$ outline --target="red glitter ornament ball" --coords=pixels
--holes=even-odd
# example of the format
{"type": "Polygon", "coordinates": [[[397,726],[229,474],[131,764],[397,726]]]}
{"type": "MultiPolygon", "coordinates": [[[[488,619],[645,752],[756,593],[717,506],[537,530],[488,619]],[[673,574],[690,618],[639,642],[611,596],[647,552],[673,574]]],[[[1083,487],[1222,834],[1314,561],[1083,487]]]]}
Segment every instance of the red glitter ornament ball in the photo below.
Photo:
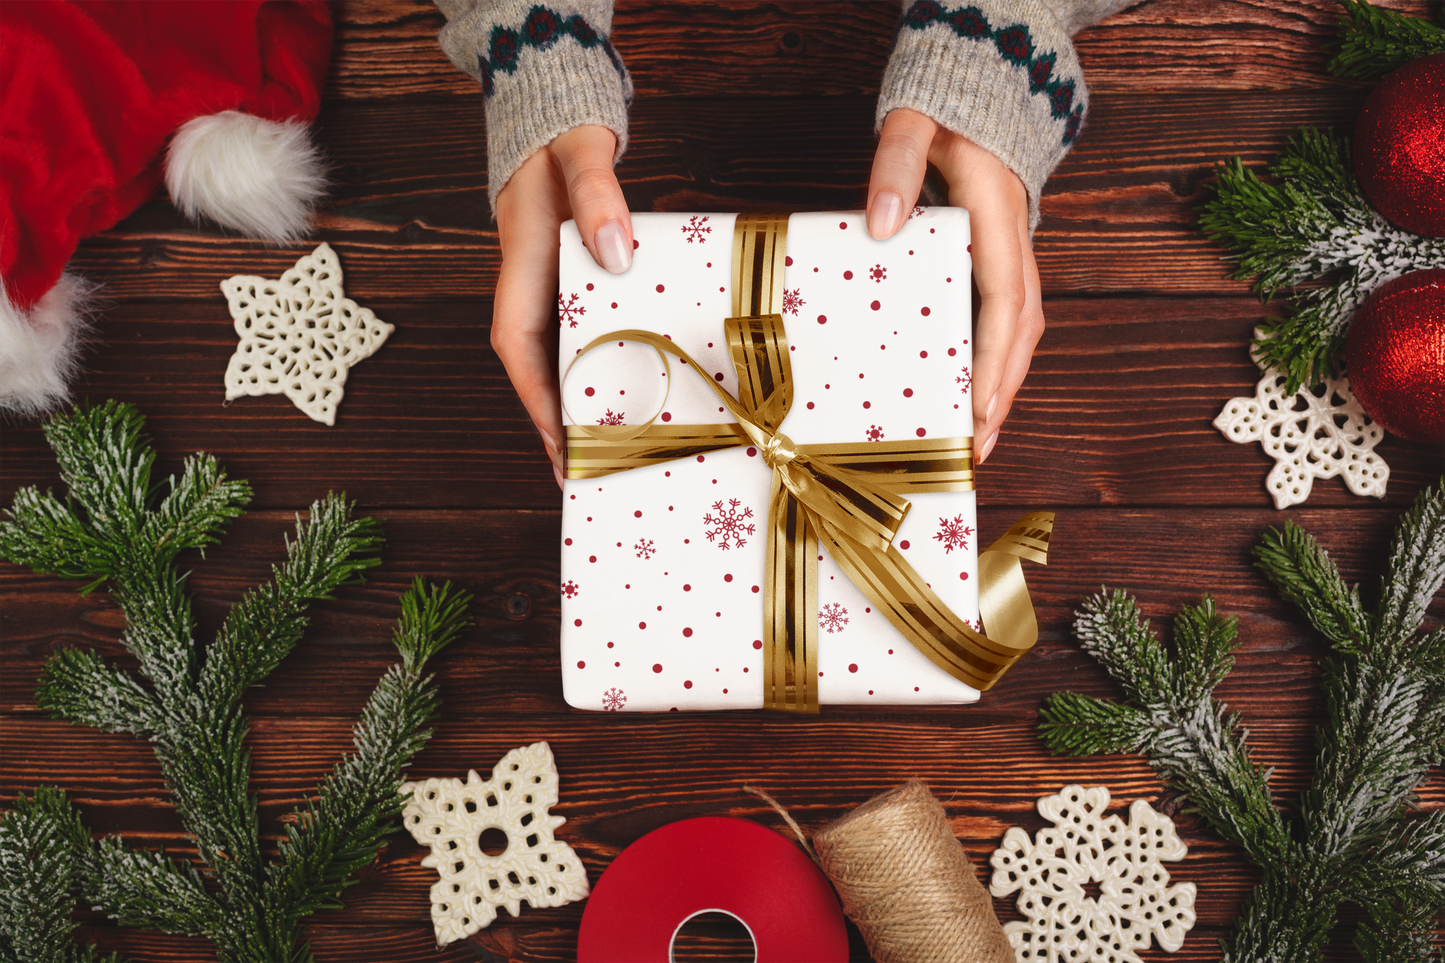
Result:
{"type": "Polygon", "coordinates": [[[1353,158],[1356,175],[1368,200],[1387,220],[1413,233],[1431,237],[1445,237],[1445,53],[1416,59],[1384,77],[1369,97],[1358,118],[1353,141],[1353,158]]]}
{"type": "Polygon", "coordinates": [[[1347,333],[1345,356],[1351,390],[1369,415],[1390,433],[1412,440],[1445,444],[1445,269],[1415,271],[1381,286],[1359,309],[1347,333]]]}

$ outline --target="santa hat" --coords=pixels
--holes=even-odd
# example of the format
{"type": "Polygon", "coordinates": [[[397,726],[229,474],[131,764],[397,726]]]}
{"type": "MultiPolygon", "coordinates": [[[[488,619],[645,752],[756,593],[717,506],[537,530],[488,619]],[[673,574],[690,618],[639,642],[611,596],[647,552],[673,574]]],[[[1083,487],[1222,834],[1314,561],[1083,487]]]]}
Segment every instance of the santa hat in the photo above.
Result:
{"type": "Polygon", "coordinates": [[[223,3],[180,3],[163,0],[0,3],[0,410],[39,412],[62,400],[85,329],[87,284],[63,271],[81,239],[110,228],[151,197],[164,179],[174,203],[190,218],[203,216],[246,235],[277,242],[296,238],[310,229],[313,206],[325,189],[323,166],[306,127],[317,116],[332,37],[331,11],[323,0],[229,0],[223,3]]]}

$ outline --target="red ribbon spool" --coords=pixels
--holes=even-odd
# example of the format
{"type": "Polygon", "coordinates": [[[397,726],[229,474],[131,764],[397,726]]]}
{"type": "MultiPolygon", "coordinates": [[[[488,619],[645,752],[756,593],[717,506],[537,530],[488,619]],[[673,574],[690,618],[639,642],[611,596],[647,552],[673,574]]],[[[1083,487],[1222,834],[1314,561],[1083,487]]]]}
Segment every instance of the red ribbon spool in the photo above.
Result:
{"type": "Polygon", "coordinates": [[[676,933],[690,918],[709,911],[731,914],[748,928],[756,949],[756,963],[846,963],[849,956],[845,921],[830,882],[798,847],[771,830],[742,819],[703,816],[670,824],[643,836],[616,857],[592,890],[581,923],[578,945],[578,963],[669,963],[676,933]]]}

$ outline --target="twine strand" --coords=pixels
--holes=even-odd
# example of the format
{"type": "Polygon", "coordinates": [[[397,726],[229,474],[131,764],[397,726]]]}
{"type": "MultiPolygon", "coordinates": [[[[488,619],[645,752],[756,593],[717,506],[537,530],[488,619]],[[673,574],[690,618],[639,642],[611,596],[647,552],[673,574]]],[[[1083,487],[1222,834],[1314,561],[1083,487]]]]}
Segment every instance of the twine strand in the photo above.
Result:
{"type": "Polygon", "coordinates": [[[793,818],[788,811],[769,794],[748,784],[743,784],[743,790],[760,798],[769,804],[785,821],[795,834],[804,850],[813,862],[821,869],[824,869],[813,847],[804,834],[799,825],[793,818]]]}
{"type": "Polygon", "coordinates": [[[743,789],[767,801],[788,823],[837,890],[845,913],[857,926],[877,963],[1014,963],[1015,955],[996,917],[990,897],[949,826],[943,809],[924,783],[915,778],[868,801],[815,833],[811,848],[789,813],[767,793],[747,785],[743,789]]]}

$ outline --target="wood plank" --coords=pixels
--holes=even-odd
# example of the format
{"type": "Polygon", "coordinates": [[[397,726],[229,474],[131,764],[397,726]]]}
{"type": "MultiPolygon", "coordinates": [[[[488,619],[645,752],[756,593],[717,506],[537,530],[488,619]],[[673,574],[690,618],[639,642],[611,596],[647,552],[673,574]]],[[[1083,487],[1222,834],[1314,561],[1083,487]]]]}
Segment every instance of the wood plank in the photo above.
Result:
{"type": "MultiPolygon", "coordinates": [[[[1035,811],[1036,799],[1080,778],[1109,787],[1117,810],[1140,797],[1162,806],[1159,782],[1139,760],[1125,757],[1039,762],[1035,736],[1019,725],[961,729],[908,722],[781,722],[727,713],[700,727],[693,720],[635,716],[608,718],[605,731],[583,718],[561,719],[554,715],[444,723],[410,771],[414,777],[463,775],[468,765],[486,774],[508,748],[544,738],[553,748],[562,777],[561,802],[551,811],[569,820],[557,836],[577,851],[593,880],[622,849],[651,830],[681,819],[710,814],[748,818],[787,831],[768,807],[739,789],[744,782],[766,788],[810,833],[883,789],[915,776],[924,779],[945,805],[952,829],[980,868],[1010,825],[1033,832],[1046,823],[1035,811]],[[897,750],[907,744],[907,760],[897,750]]],[[[273,855],[280,817],[294,809],[349,744],[349,718],[252,720],[253,790],[259,795],[267,853],[273,855]]],[[[65,728],[49,740],[55,771],[34,776],[68,790],[94,833],[121,833],[135,843],[195,855],[167,802],[152,803],[145,784],[134,786],[140,797],[114,792],[73,767],[76,758],[94,758],[93,733],[65,728]]],[[[418,865],[425,851],[400,834],[365,879],[382,884],[374,890],[355,888],[347,899],[349,921],[373,923],[421,918],[434,872],[418,865]]],[[[1217,839],[1197,817],[1175,816],[1191,855],[1176,875],[1197,881],[1206,890],[1200,917],[1213,925],[1226,924],[1249,885],[1239,851],[1217,839]]],[[[1300,772],[1277,771],[1275,784],[1281,802],[1288,804],[1304,784],[1300,772]]],[[[14,739],[39,738],[49,723],[6,721],[14,739]]],[[[1277,735],[1274,724],[1250,729],[1264,759],[1277,735]]],[[[149,747],[133,741],[134,749],[114,747],[126,761],[149,756],[149,747]]],[[[8,778],[0,798],[13,799],[12,777],[8,778]]],[[[1438,808],[1442,799],[1426,794],[1425,808],[1438,808]]]]}
{"type": "MultiPolygon", "coordinates": [[[[531,428],[487,342],[499,252],[487,205],[484,105],[476,83],[452,67],[435,42],[440,12],[414,0],[355,0],[338,6],[337,46],[317,135],[334,167],[335,187],[315,233],[340,251],[349,294],[398,326],[387,347],[352,373],[336,429],[312,424],[282,398],[243,399],[223,409],[221,376],[235,343],[217,283],[235,272],[277,277],[311,244],[272,249],[188,225],[161,199],[81,247],[74,263],[111,293],[78,395],[135,401],[150,418],[164,474],[199,447],[257,486],[255,507],[205,559],[189,553],[200,638],[211,638],[229,606],[270,573],[296,512],[327,489],[345,489],[385,523],[389,544],[370,580],[315,608],[307,636],[271,681],[245,697],[267,847],[285,816],[347,750],[356,713],[395,654],[388,640],[399,594],[416,575],[450,580],[477,594],[475,626],[435,663],[445,702],[436,735],[411,774],[459,775],[537,738],[552,742],[562,774],[561,837],[575,844],[593,879],[626,845],[653,828],[696,814],[737,814],[785,832],[775,814],[739,789],[747,781],[771,790],[810,830],[911,774],[930,781],[979,871],[1007,827],[1041,828],[1034,801],[1068,782],[1110,786],[1117,808],[1139,797],[1172,811],[1191,854],[1173,873],[1199,885],[1199,924],[1174,960],[1211,961],[1258,872],[1169,796],[1139,757],[1055,758],[1037,740],[1037,707],[1060,688],[1111,698],[1119,690],[1072,636],[1073,611],[1103,583],[1133,592],[1165,638],[1172,613],[1209,589],[1240,625],[1236,667],[1218,692],[1247,722],[1256,760],[1273,768],[1277,802],[1292,807],[1312,774],[1322,642],[1252,567],[1250,549],[1263,529],[1291,517],[1313,533],[1372,601],[1397,515],[1444,468],[1437,448],[1389,440],[1380,450],[1394,471],[1386,500],[1355,499],[1338,480],[1320,482],[1306,507],[1273,512],[1262,484],[1272,463],[1257,447],[1228,444],[1209,424],[1227,398],[1251,393],[1257,377],[1243,346],[1264,311],[1192,225],[1216,162],[1236,154],[1262,165],[1300,124],[1349,127],[1370,87],[1324,76],[1335,0],[1152,0],[1079,36],[1094,107],[1083,139],[1050,181],[1036,240],[1050,325],[996,455],[980,474],[983,534],[999,532],[1023,510],[1059,509],[1053,565],[1028,569],[1042,640],[978,706],[950,708],[829,707],[815,719],[789,719],[758,712],[608,715],[566,708],[557,667],[559,502],[531,428]]],[[[618,172],[634,210],[856,208],[871,166],[873,106],[899,3],[622,2],[615,36],[637,83],[630,150],[618,172]]],[[[32,689],[46,659],[60,646],[92,647],[124,667],[123,619],[111,596],[0,562],[0,811],[37,783],[64,785],[95,829],[192,856],[148,743],[43,718],[32,689]]],[[[420,848],[401,834],[335,910],[317,915],[308,934],[319,960],[572,960],[583,904],[504,918],[469,944],[434,949],[420,848]]],[[[82,932],[140,962],[211,959],[205,941],[122,928],[81,907],[82,932]]],[[[58,485],[55,463],[33,422],[0,430],[0,506],[24,484],[58,485]]],[[[723,959],[743,948],[716,926],[693,939],[694,958],[723,959]]],[[[1332,937],[1326,960],[1352,960],[1353,913],[1332,937]]],[[[1445,806],[1445,786],[1434,772],[1420,792],[1427,812],[1445,806]]],[[[1426,0],[1387,0],[1416,17],[1434,11],[1426,0]]],[[[1445,619],[1445,590],[1429,608],[1432,625],[1445,619]]],[[[1019,918],[1008,901],[995,901],[1002,919],[1019,918]]],[[[869,958],[855,930],[852,959],[869,958]]]]}
{"type": "MultiPolygon", "coordinates": [[[[932,724],[972,726],[1031,725],[1045,695],[1064,687],[1109,698],[1118,695],[1113,683],[1072,637],[1073,612],[1103,584],[1131,592],[1161,631],[1180,606],[1196,604],[1204,591],[1212,592],[1221,610],[1240,619],[1238,666],[1219,691],[1222,698],[1254,720],[1293,725],[1303,750],[1317,711],[1316,664],[1323,654],[1321,642],[1251,566],[1250,550],[1263,530],[1282,521],[1272,511],[1194,509],[1181,529],[1182,512],[1133,508],[1072,510],[1059,515],[1054,563],[1027,572],[1041,627],[1040,643],[982,702],[966,709],[833,708],[828,715],[886,722],[916,716],[932,724]]],[[[556,512],[380,512],[389,539],[381,565],[365,585],[343,589],[340,601],[317,604],[307,637],[272,680],[247,695],[248,710],[259,718],[357,711],[386,667],[397,659],[388,639],[398,596],[416,576],[452,581],[476,595],[474,626],[441,662],[448,711],[466,719],[553,712],[580,719],[596,717],[564,707],[556,661],[559,609],[556,512]],[[327,679],[327,698],[318,703],[313,681],[327,679]]],[[[135,665],[118,645],[124,619],[108,593],[79,596],[77,584],[26,572],[7,562],[0,566],[0,588],[5,594],[0,711],[13,718],[36,717],[32,693],[45,659],[58,646],[93,647],[127,667],[135,665]]],[[[189,556],[199,639],[208,640],[244,591],[268,578],[292,519],[286,512],[252,512],[202,561],[189,556]]],[[[1321,539],[1349,583],[1360,583],[1371,600],[1395,522],[1382,511],[1304,509],[1289,516],[1321,539]]],[[[981,531],[989,537],[1015,519],[1019,509],[994,507],[981,511],[981,531]]],[[[1445,616],[1444,592],[1440,593],[1431,617],[1445,616]]],[[[699,727],[722,716],[693,716],[699,727]]]]}
{"type": "MultiPolygon", "coordinates": [[[[684,9],[676,3],[624,1],[618,5],[612,36],[632,75],[638,99],[681,94],[761,97],[858,95],[876,97],[901,8],[894,0],[797,4],[746,2],[713,3],[684,9]]],[[[1081,33],[1075,40],[1089,85],[1095,91],[1275,89],[1293,90],[1343,86],[1323,73],[1338,7],[1327,0],[1232,0],[1228,2],[1157,0],[1137,6],[1081,33]]],[[[436,9],[408,0],[368,0],[339,7],[337,45],[326,87],[326,99],[423,98],[440,94],[479,94],[478,85],[450,64],[434,39],[446,20],[436,9]]],[[[1430,15],[1427,0],[1394,0],[1379,5],[1418,17],[1430,15]]]]}
{"type": "MultiPolygon", "coordinates": [[[[468,764],[484,771],[508,748],[542,738],[551,743],[562,775],[561,803],[552,811],[569,819],[557,835],[576,849],[594,881],[615,855],[646,832],[677,820],[700,815],[728,815],[753,819],[784,831],[768,808],[738,788],[746,781],[772,791],[810,832],[882,789],[916,775],[926,780],[946,807],[952,829],[980,869],[1008,826],[1017,825],[1032,833],[1046,824],[1034,811],[1035,799],[1077,779],[1109,786],[1117,809],[1140,797],[1165,806],[1156,780],[1137,759],[1042,760],[1033,734],[1020,725],[976,727],[908,721],[798,720],[724,713],[699,724],[698,717],[622,715],[603,719],[549,715],[491,717],[480,727],[472,718],[445,723],[410,771],[413,776],[453,775],[468,764]]],[[[150,802],[155,787],[136,786],[142,798],[109,792],[82,763],[96,757],[95,734],[46,722],[5,719],[7,744],[45,743],[51,771],[23,773],[67,788],[96,832],[121,832],[140,845],[164,845],[180,854],[190,849],[165,804],[150,802]]],[[[348,748],[350,718],[276,718],[252,720],[253,788],[261,798],[263,824],[274,841],[274,820],[299,803],[331,761],[348,748]]],[[[423,920],[432,872],[417,865],[424,851],[399,835],[382,858],[347,895],[347,909],[331,916],[349,927],[423,920]]],[[[1197,884],[1201,935],[1225,930],[1255,877],[1236,849],[1218,841],[1196,817],[1176,812],[1176,824],[1191,853],[1171,874],[1197,884]]],[[[582,906],[544,912],[527,911],[504,929],[525,938],[572,939],[582,906]]],[[[1250,727],[1257,760],[1270,765],[1281,725],[1265,722],[1250,727]]],[[[1276,770],[1273,785],[1286,805],[1304,785],[1304,773],[1287,766],[1276,770]]],[[[105,745],[106,760],[148,757],[148,747],[132,741],[132,749],[105,745]]],[[[1426,811],[1445,805],[1445,792],[1426,790],[1421,799],[1426,811]]],[[[0,798],[12,798],[17,774],[7,772],[0,798]]],[[[546,952],[521,943],[523,959],[550,958],[546,952]]],[[[1000,917],[1016,918],[1014,911],[1000,900],[1000,917]]]]}
{"type": "MultiPolygon", "coordinates": [[[[370,508],[556,508],[559,499],[534,431],[488,345],[487,304],[393,302],[372,298],[358,285],[356,297],[398,328],[381,352],[352,369],[334,429],[310,421],[282,396],[242,398],[224,407],[222,376],[236,342],[223,303],[119,304],[103,320],[76,395],[97,400],[112,397],[133,402],[146,414],[166,472],[178,469],[181,453],[206,449],[256,489],[256,507],[300,509],[329,489],[346,490],[370,508]]],[[[1244,346],[1264,312],[1252,297],[1184,299],[1049,299],[1049,325],[996,451],[979,476],[986,505],[1004,491],[1009,501],[1054,506],[1117,505],[1268,506],[1264,480],[1274,463],[1258,445],[1231,444],[1210,424],[1229,397],[1253,395],[1257,375],[1244,346]]],[[[4,431],[0,504],[8,504],[19,485],[55,486],[58,470],[34,422],[4,431]]],[[[1443,466],[1432,447],[1388,438],[1376,449],[1394,471],[1385,503],[1400,511],[1443,466]]],[[[1316,481],[1309,505],[1346,508],[1360,504],[1338,478],[1316,481]]]]}
{"type": "MultiPolygon", "coordinates": [[[[1046,297],[1144,292],[1193,296],[1240,294],[1246,285],[1228,279],[1221,251],[1193,228],[1215,163],[1237,154],[1258,165],[1282,151],[1289,133],[1301,125],[1350,126],[1367,91],[1100,93],[1085,134],[1046,187],[1035,247],[1046,297]]],[[[337,248],[352,297],[471,301],[492,295],[500,254],[486,201],[485,137],[480,113],[463,99],[432,102],[332,102],[322,115],[320,139],[335,164],[332,197],[320,214],[314,235],[337,248]]],[[[640,102],[634,112],[631,147],[617,173],[633,210],[857,209],[865,197],[874,146],[869,103],[857,97],[745,99],[665,97],[640,102]]],[[[277,277],[315,242],[274,248],[187,224],[165,199],[156,199],[113,229],[82,242],[72,265],[120,299],[217,301],[217,284],[234,273],[277,277]]]]}

